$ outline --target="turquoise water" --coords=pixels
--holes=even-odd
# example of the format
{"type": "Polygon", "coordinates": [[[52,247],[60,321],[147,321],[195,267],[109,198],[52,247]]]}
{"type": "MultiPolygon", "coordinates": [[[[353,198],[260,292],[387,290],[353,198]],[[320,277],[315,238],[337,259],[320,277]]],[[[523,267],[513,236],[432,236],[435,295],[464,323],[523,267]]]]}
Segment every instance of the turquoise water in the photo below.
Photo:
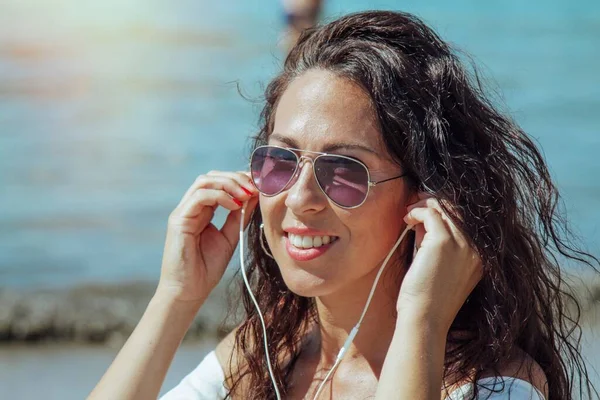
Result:
{"type": "MultiPolygon", "coordinates": [[[[257,96],[280,65],[282,56],[277,44],[283,24],[277,2],[239,0],[223,2],[193,1],[162,2],[145,0],[86,2],[71,0],[3,0],[0,7],[0,284],[13,286],[68,285],[84,282],[158,278],[167,217],[196,176],[212,169],[232,170],[245,168],[249,136],[255,129],[259,106],[239,97],[235,81],[248,96],[257,96]]],[[[337,1],[326,2],[326,18],[366,8],[399,8],[420,15],[445,38],[474,56],[487,76],[493,78],[514,118],[540,143],[565,200],[572,223],[588,248],[600,254],[600,50],[600,1],[525,2],[517,0],[499,2],[463,1],[337,1]]]]}

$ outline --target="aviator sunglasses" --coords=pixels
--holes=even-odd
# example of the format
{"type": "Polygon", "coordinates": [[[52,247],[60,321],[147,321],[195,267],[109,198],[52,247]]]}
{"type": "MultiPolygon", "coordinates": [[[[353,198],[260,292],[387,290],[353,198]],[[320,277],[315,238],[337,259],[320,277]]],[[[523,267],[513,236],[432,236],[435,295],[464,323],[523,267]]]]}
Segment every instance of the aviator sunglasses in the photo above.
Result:
{"type": "Polygon", "coordinates": [[[366,201],[370,188],[378,184],[406,176],[406,173],[398,176],[378,181],[371,181],[369,171],[366,165],[359,160],[351,157],[340,155],[289,148],[285,148],[271,145],[259,146],[253,151],[250,164],[251,176],[254,184],[260,193],[266,196],[274,196],[284,191],[295,178],[304,161],[308,161],[312,163],[314,175],[320,189],[333,203],[342,208],[350,209],[358,207],[366,201]],[[299,156],[296,152],[316,154],[314,158],[299,156]]]}

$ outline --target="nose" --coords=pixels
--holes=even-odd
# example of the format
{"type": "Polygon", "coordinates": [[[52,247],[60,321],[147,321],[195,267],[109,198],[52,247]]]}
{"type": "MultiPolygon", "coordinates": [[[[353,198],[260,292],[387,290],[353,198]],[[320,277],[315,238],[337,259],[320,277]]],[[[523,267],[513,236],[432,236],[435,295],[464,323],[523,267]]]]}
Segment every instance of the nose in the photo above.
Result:
{"type": "Polygon", "coordinates": [[[284,204],[295,214],[312,213],[317,213],[326,207],[328,203],[327,199],[319,187],[314,175],[313,168],[314,170],[313,161],[309,158],[304,158],[300,159],[299,170],[296,174],[295,181],[291,182],[291,186],[287,191],[287,196],[284,204]]]}

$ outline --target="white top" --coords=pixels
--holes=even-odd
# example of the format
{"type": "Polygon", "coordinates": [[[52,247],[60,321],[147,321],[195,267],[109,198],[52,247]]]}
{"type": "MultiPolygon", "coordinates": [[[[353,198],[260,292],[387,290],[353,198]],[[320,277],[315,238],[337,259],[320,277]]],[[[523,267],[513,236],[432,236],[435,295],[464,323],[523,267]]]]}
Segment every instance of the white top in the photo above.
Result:
{"type": "Polygon", "coordinates": [[[162,400],[221,400],[226,397],[227,391],[224,385],[225,378],[224,373],[214,351],[211,351],[194,370],[190,373],[174,388],[159,399],[162,400]]]}
{"type": "MultiPolygon", "coordinates": [[[[194,370],[183,379],[178,385],[163,396],[160,400],[222,400],[226,397],[227,391],[224,385],[225,377],[221,366],[214,351],[211,351],[194,370]]],[[[493,400],[545,400],[544,396],[532,385],[528,382],[514,377],[491,377],[481,379],[476,382],[479,388],[478,400],[488,399],[493,400]]],[[[469,399],[473,392],[473,384],[469,383],[459,387],[448,396],[445,400],[460,400],[469,399]]]]}
{"type": "MultiPolygon", "coordinates": [[[[489,399],[490,400],[546,400],[542,393],[530,383],[524,380],[512,377],[503,376],[501,377],[493,377],[483,378],[476,381],[479,390],[477,400],[489,399]]],[[[474,384],[468,383],[454,390],[445,400],[462,400],[471,398],[474,388],[474,384]]]]}

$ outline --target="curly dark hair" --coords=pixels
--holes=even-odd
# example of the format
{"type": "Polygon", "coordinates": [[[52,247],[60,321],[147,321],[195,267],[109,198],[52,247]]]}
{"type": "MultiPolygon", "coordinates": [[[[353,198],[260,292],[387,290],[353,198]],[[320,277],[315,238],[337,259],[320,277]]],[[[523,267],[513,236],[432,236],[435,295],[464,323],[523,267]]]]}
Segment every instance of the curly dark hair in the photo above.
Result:
{"type": "MultiPolygon", "coordinates": [[[[449,332],[444,377],[453,376],[472,383],[489,370],[499,375],[499,365],[518,349],[535,360],[546,374],[549,400],[570,399],[578,393],[581,398],[597,393],[591,384],[579,347],[581,337],[579,305],[568,289],[557,257],[587,265],[597,272],[598,259],[576,246],[560,207],[560,198],[541,153],[527,134],[510,118],[502,114],[484,90],[476,71],[471,72],[463,66],[459,54],[418,18],[403,12],[371,11],[347,15],[328,24],[307,30],[286,58],[282,72],[267,85],[260,129],[253,146],[265,144],[272,130],[277,103],[292,80],[311,69],[326,70],[360,85],[371,99],[387,151],[410,176],[413,187],[434,195],[482,258],[484,275],[459,312],[449,332]],[[456,336],[453,332],[469,332],[456,336]]],[[[247,263],[253,289],[266,320],[270,355],[278,384],[285,396],[307,326],[315,322],[314,300],[296,295],[286,287],[276,262],[265,254],[260,245],[261,214],[259,208],[251,220],[248,239],[251,251],[247,263]]],[[[231,397],[244,386],[242,398],[275,399],[265,360],[260,322],[250,298],[244,292],[242,296],[246,315],[235,336],[235,351],[244,360],[234,369],[232,357],[228,374],[231,397]]]]}

